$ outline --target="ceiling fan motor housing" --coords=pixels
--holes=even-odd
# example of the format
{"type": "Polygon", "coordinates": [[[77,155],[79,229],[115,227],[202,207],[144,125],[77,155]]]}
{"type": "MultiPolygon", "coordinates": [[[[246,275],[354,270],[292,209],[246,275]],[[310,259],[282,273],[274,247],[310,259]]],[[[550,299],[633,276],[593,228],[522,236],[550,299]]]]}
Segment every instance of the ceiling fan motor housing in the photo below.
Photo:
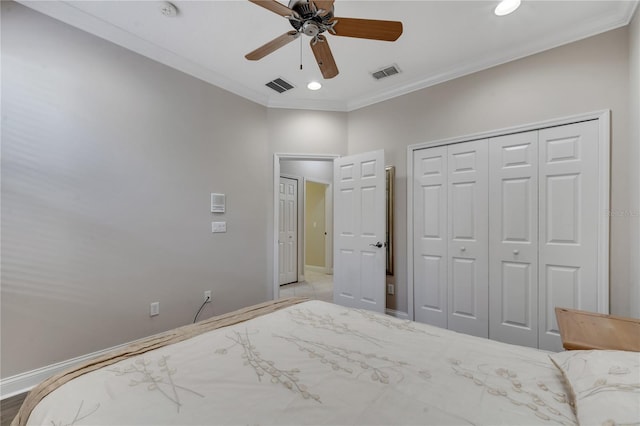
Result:
{"type": "Polygon", "coordinates": [[[291,0],[289,3],[289,8],[296,12],[299,15],[300,19],[294,17],[288,20],[295,30],[303,33],[311,37],[315,37],[331,28],[332,24],[329,22],[334,18],[333,11],[334,10],[326,11],[324,15],[320,15],[314,4],[308,0],[291,0]]]}

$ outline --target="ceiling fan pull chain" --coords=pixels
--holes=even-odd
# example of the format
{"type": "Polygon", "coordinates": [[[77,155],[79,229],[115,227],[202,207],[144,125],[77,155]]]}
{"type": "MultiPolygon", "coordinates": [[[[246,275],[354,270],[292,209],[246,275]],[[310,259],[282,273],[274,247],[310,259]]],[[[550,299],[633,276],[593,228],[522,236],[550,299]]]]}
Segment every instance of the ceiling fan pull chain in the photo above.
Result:
{"type": "Polygon", "coordinates": [[[303,56],[302,38],[300,38],[300,70],[303,70],[303,65],[302,54],[303,56]]]}

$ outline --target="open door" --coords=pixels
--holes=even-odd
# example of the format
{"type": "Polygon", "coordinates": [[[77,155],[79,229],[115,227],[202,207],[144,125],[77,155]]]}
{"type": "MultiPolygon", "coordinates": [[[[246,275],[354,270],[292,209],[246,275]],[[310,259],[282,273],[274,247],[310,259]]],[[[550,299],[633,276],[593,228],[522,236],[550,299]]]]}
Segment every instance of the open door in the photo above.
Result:
{"type": "Polygon", "coordinates": [[[334,163],[334,302],[341,305],[381,312],[385,311],[385,284],[386,252],[385,248],[386,232],[386,198],[384,150],[337,158],[334,163]]]}
{"type": "Polygon", "coordinates": [[[298,234],[298,183],[296,179],[287,178],[280,176],[279,199],[278,242],[279,280],[280,285],[291,283],[298,281],[298,272],[297,268],[298,260],[298,246],[297,242],[298,234]]]}

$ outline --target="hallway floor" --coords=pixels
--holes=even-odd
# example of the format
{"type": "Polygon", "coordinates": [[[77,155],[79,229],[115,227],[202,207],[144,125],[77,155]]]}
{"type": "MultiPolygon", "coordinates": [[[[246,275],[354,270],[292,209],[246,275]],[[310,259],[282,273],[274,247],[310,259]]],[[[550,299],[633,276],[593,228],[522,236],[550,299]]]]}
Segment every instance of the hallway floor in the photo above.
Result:
{"type": "Polygon", "coordinates": [[[321,272],[306,270],[305,273],[305,281],[297,282],[280,286],[280,297],[303,296],[316,300],[321,300],[329,302],[333,302],[333,275],[326,274],[321,272]]]}

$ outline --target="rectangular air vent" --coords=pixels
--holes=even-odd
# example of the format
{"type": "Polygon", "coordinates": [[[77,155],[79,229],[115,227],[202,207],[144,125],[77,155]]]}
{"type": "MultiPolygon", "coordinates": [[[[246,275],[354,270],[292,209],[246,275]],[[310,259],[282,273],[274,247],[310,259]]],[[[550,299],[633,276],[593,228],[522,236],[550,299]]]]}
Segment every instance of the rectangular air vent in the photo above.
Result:
{"type": "Polygon", "coordinates": [[[279,93],[282,93],[291,89],[295,87],[294,86],[286,81],[280,78],[277,78],[265,84],[267,86],[276,91],[279,93]]]}
{"type": "Polygon", "coordinates": [[[388,77],[392,75],[398,74],[400,72],[399,68],[395,65],[393,65],[384,68],[378,71],[372,73],[372,76],[377,80],[388,77]]]}

